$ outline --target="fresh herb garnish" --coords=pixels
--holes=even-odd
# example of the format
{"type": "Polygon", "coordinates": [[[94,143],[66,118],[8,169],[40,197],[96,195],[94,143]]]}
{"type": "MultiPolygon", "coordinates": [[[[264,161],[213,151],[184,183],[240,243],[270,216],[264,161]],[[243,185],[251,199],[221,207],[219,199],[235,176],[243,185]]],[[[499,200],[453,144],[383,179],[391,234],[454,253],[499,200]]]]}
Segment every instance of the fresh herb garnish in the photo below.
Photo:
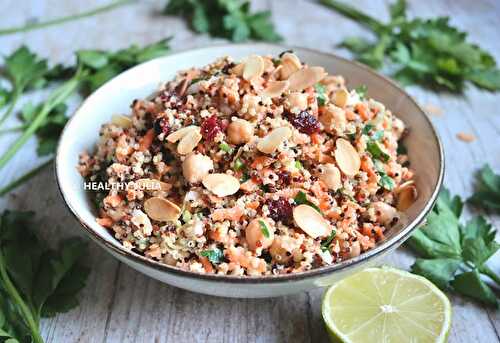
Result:
{"type": "Polygon", "coordinates": [[[9,106],[0,118],[0,126],[9,117],[23,92],[28,89],[33,88],[39,88],[46,84],[46,80],[44,77],[49,71],[46,60],[39,57],[34,53],[30,51],[27,47],[23,45],[6,58],[5,61],[4,72],[11,85],[11,89],[7,96],[6,92],[4,89],[3,101],[9,100],[9,106]]]}
{"type": "Polygon", "coordinates": [[[41,317],[52,317],[61,312],[66,312],[79,305],[77,295],[84,286],[90,270],[82,264],[83,257],[87,255],[86,243],[74,238],[62,241],[57,250],[43,250],[43,245],[33,231],[32,224],[29,219],[33,217],[33,212],[4,211],[1,217],[0,226],[0,337],[8,342],[28,342],[43,343],[39,326],[41,317]]]}
{"type": "Polygon", "coordinates": [[[313,203],[311,201],[307,200],[307,196],[303,191],[299,191],[295,197],[294,200],[295,204],[298,205],[304,204],[312,207],[321,214],[323,214],[322,213],[319,207],[313,203]]]}
{"type": "Polygon", "coordinates": [[[268,10],[254,13],[250,13],[250,2],[237,0],[213,0],[209,1],[199,0],[193,0],[189,1],[181,0],[170,0],[163,13],[171,15],[178,15],[188,20],[192,28],[197,32],[210,34],[211,36],[227,38],[233,41],[238,42],[244,41],[250,39],[276,42],[283,39],[275,30],[274,25],[270,22],[271,14],[268,10]]]}
{"type": "Polygon", "coordinates": [[[340,45],[350,50],[358,60],[377,69],[383,68],[387,61],[390,65],[387,69],[396,70],[392,76],[404,84],[418,84],[431,88],[444,89],[454,92],[461,92],[468,80],[479,87],[494,91],[500,90],[500,72],[492,55],[482,49],[477,45],[466,41],[467,34],[450,25],[448,16],[425,20],[420,18],[408,19],[406,15],[406,0],[398,0],[390,6],[390,23],[383,23],[376,19],[343,2],[335,0],[320,0],[320,3],[361,24],[373,31],[377,38],[375,42],[359,37],[350,37],[344,40],[340,45]]]}
{"type": "Polygon", "coordinates": [[[303,167],[302,163],[298,160],[296,160],[294,164],[295,168],[298,169],[303,169],[303,167]]]}
{"type": "Polygon", "coordinates": [[[266,224],[263,220],[259,220],[259,223],[261,231],[264,236],[264,237],[268,238],[270,237],[270,233],[268,228],[266,224]]]}
{"type": "Polygon", "coordinates": [[[378,142],[374,140],[369,140],[367,143],[367,150],[372,156],[374,158],[382,161],[385,162],[389,161],[390,157],[387,153],[383,151],[378,142]]]}
{"type": "Polygon", "coordinates": [[[245,168],[245,164],[242,162],[240,158],[236,158],[233,165],[234,170],[237,171],[243,170],[245,168]]]}
{"type": "Polygon", "coordinates": [[[378,160],[374,161],[375,168],[377,172],[380,177],[378,182],[379,186],[383,187],[385,189],[390,191],[394,189],[395,185],[395,183],[393,179],[387,175],[386,171],[385,173],[385,168],[382,162],[378,160]]]}
{"type": "Polygon", "coordinates": [[[231,148],[226,142],[222,142],[219,144],[219,148],[223,151],[229,154],[232,154],[233,152],[233,148],[231,148]]]}
{"type": "Polygon", "coordinates": [[[367,86],[365,85],[361,85],[357,87],[356,86],[355,90],[357,94],[358,94],[361,99],[365,99],[366,98],[367,90],[367,86]]]}
{"type": "Polygon", "coordinates": [[[495,241],[496,230],[481,216],[474,217],[465,224],[461,224],[459,220],[463,204],[462,200],[456,196],[452,198],[446,189],[440,193],[434,208],[427,218],[427,223],[423,228],[416,231],[407,243],[411,248],[423,258],[418,258],[412,268],[413,272],[424,276],[443,289],[451,290],[490,305],[498,306],[498,300],[488,285],[480,277],[481,273],[488,277],[498,285],[500,285],[500,277],[496,274],[486,265],[486,261],[500,248],[500,244],[495,241]]]}
{"type": "Polygon", "coordinates": [[[209,261],[215,264],[221,263],[224,256],[222,251],[220,249],[216,248],[215,248],[211,250],[206,250],[201,252],[200,255],[208,258],[209,261]]]}
{"type": "Polygon", "coordinates": [[[330,234],[325,240],[321,242],[321,250],[324,251],[328,251],[331,243],[336,234],[336,230],[334,229],[333,228],[330,234]]]}
{"type": "MultiPolygon", "coordinates": [[[[36,130],[36,134],[38,141],[37,153],[39,156],[43,156],[51,154],[55,152],[59,138],[61,132],[68,119],[65,114],[68,107],[64,103],[60,103],[53,108],[49,113],[38,129],[36,130]]],[[[36,106],[29,102],[23,106],[20,117],[23,123],[26,125],[33,121],[37,114],[42,109],[43,103],[36,106]]]]}
{"type": "Polygon", "coordinates": [[[326,90],[325,86],[319,83],[317,83],[314,85],[315,91],[317,94],[317,100],[318,106],[324,106],[328,98],[326,94],[326,90]]]}
{"type": "Polygon", "coordinates": [[[500,175],[494,173],[494,172],[488,164],[485,164],[477,174],[476,190],[472,197],[468,201],[475,205],[484,209],[489,210],[493,212],[500,212],[500,175]]]}
{"type": "Polygon", "coordinates": [[[372,124],[369,123],[365,125],[362,130],[362,134],[367,135],[369,135],[370,132],[375,126],[372,124]]]}

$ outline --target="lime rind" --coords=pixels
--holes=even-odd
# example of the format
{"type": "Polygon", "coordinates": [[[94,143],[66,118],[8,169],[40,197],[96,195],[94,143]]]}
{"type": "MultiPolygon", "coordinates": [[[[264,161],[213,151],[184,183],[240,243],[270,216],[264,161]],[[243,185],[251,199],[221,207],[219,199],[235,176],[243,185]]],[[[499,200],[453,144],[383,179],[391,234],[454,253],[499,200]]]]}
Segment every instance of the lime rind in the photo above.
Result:
{"type": "MultiPolygon", "coordinates": [[[[339,281],[326,290],[322,299],[322,316],[326,326],[331,342],[349,343],[354,342],[349,337],[338,328],[332,315],[332,310],[330,301],[329,300],[338,288],[348,284],[357,276],[359,277],[360,273],[369,273],[386,274],[386,277],[395,276],[402,280],[413,280],[413,282],[423,285],[429,289],[429,294],[436,296],[436,299],[443,308],[444,318],[441,328],[434,341],[437,343],[446,342],[451,325],[452,310],[449,300],[443,292],[432,283],[424,277],[390,267],[385,266],[378,268],[368,268],[358,273],[349,276],[339,281]]],[[[418,300],[416,296],[404,303],[410,303],[413,298],[416,305],[418,300]]],[[[351,289],[355,291],[356,285],[352,285],[351,289]]],[[[391,294],[394,296],[395,292],[391,294]]]]}

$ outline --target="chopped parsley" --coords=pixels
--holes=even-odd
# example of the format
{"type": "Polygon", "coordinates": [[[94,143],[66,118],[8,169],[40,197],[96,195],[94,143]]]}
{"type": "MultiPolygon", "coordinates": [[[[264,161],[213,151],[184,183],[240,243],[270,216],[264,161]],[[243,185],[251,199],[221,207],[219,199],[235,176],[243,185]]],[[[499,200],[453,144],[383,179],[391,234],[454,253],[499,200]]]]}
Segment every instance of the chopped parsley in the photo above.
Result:
{"type": "Polygon", "coordinates": [[[366,96],[367,90],[367,86],[365,85],[361,85],[355,88],[356,93],[360,96],[361,99],[364,99],[366,96]]]}
{"type": "Polygon", "coordinates": [[[296,160],[294,166],[295,164],[295,168],[298,169],[302,169],[303,167],[302,163],[298,160],[296,160]]]}
{"type": "Polygon", "coordinates": [[[388,162],[390,158],[390,157],[387,153],[383,151],[379,144],[375,140],[371,140],[367,142],[367,151],[371,154],[373,158],[380,160],[384,162],[388,162]]]}
{"type": "Polygon", "coordinates": [[[294,201],[296,205],[300,205],[302,204],[307,205],[312,207],[321,214],[323,214],[322,213],[318,206],[308,200],[306,195],[303,191],[299,191],[297,195],[295,196],[294,201]]]}
{"type": "Polygon", "coordinates": [[[324,251],[328,251],[330,245],[333,239],[336,235],[336,230],[334,229],[333,228],[330,234],[321,244],[321,250],[324,251]]]}
{"type": "Polygon", "coordinates": [[[315,90],[317,94],[317,101],[319,106],[324,106],[327,100],[326,90],[325,86],[319,83],[316,83],[314,86],[315,90]]]}
{"type": "Polygon", "coordinates": [[[365,125],[362,130],[362,134],[367,135],[369,135],[370,132],[375,126],[372,124],[369,123],[365,125]]]}
{"type": "Polygon", "coordinates": [[[264,237],[268,238],[270,237],[270,233],[268,228],[264,221],[263,220],[259,220],[259,226],[260,224],[261,231],[264,236],[264,237]]]}
{"type": "Polygon", "coordinates": [[[221,263],[223,258],[223,253],[220,249],[216,248],[215,248],[211,250],[206,250],[201,252],[200,255],[204,257],[207,257],[209,261],[215,264],[221,263]]]}
{"type": "Polygon", "coordinates": [[[244,169],[245,168],[245,164],[240,160],[242,159],[236,158],[233,164],[233,167],[235,171],[239,171],[244,169]]]}
{"type": "Polygon", "coordinates": [[[219,144],[219,148],[223,151],[229,154],[232,154],[233,150],[234,149],[230,147],[226,142],[223,142],[219,144]]]}

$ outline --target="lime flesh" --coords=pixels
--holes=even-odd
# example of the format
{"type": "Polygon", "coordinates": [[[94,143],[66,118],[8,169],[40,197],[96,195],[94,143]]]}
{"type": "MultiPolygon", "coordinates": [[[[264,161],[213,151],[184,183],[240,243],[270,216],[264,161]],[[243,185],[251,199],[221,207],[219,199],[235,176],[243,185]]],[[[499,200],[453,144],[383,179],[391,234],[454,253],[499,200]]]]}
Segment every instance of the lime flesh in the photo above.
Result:
{"type": "Polygon", "coordinates": [[[322,315],[333,342],[365,343],[369,342],[400,343],[409,342],[414,343],[445,342],[451,323],[451,305],[445,294],[425,278],[410,273],[387,267],[381,268],[369,268],[348,277],[331,286],[325,293],[322,305],[322,315]]]}

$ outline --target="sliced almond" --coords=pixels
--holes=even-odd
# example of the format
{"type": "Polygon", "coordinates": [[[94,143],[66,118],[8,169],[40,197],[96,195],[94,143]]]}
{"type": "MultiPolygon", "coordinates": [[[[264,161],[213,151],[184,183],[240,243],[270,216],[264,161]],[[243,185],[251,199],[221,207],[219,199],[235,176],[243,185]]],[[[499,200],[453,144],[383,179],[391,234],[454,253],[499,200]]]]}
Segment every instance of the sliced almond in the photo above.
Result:
{"type": "Polygon", "coordinates": [[[312,207],[307,205],[302,204],[294,208],[293,213],[293,217],[295,222],[297,226],[310,236],[314,238],[325,236],[332,230],[329,224],[322,216],[319,212],[312,207]]]}
{"type": "Polygon", "coordinates": [[[264,153],[270,154],[276,151],[280,144],[290,138],[292,134],[292,130],[287,127],[281,127],[273,130],[260,140],[257,145],[258,150],[264,153]]]}
{"type": "Polygon", "coordinates": [[[143,234],[147,236],[151,235],[153,229],[152,226],[151,222],[149,218],[145,213],[138,209],[134,209],[131,220],[132,224],[142,231],[143,234]]]}
{"type": "Polygon", "coordinates": [[[130,117],[123,115],[113,115],[111,121],[114,124],[124,129],[129,128],[133,125],[132,119],[130,117]]]}
{"type": "Polygon", "coordinates": [[[331,99],[334,104],[339,107],[343,108],[347,105],[349,98],[349,93],[347,90],[343,89],[339,89],[332,94],[331,99]]]}
{"type": "Polygon", "coordinates": [[[191,125],[193,126],[188,126],[180,129],[170,134],[166,137],[167,141],[171,143],[174,143],[178,141],[182,138],[188,133],[192,131],[197,131],[198,133],[201,129],[197,126],[191,125]]]}
{"type": "Polygon", "coordinates": [[[414,203],[418,196],[418,193],[416,187],[412,184],[400,189],[397,198],[397,203],[396,208],[400,211],[405,211],[414,203]]]}
{"type": "Polygon", "coordinates": [[[187,133],[187,134],[183,136],[178,144],[177,148],[177,152],[182,155],[186,155],[192,152],[193,150],[201,140],[202,136],[200,132],[196,130],[192,130],[187,133]]]}
{"type": "Polygon", "coordinates": [[[329,163],[322,166],[322,172],[320,176],[320,180],[324,182],[330,190],[336,191],[338,189],[342,187],[341,176],[339,169],[333,164],[329,163]]]}
{"type": "Polygon", "coordinates": [[[181,208],[174,203],[166,199],[158,197],[152,197],[145,201],[144,206],[145,212],[150,218],[154,220],[163,222],[168,221],[174,221],[178,219],[181,214],[181,208]]]}
{"type": "Polygon", "coordinates": [[[354,176],[358,173],[361,163],[359,155],[355,148],[351,144],[350,142],[342,138],[336,139],[336,148],[334,154],[337,163],[341,171],[345,174],[349,176],[354,176]]]}
{"type": "Polygon", "coordinates": [[[238,76],[242,76],[245,67],[245,63],[240,63],[238,64],[230,70],[231,73],[238,76]]]}
{"type": "Polygon", "coordinates": [[[222,197],[234,194],[239,190],[240,184],[238,179],[230,175],[222,173],[216,173],[207,175],[203,178],[202,183],[206,188],[219,197],[222,197]]]}
{"type": "Polygon", "coordinates": [[[280,72],[280,76],[282,80],[284,80],[288,79],[291,75],[297,71],[302,68],[302,65],[299,58],[294,54],[292,53],[286,53],[281,57],[280,72]]]}
{"type": "Polygon", "coordinates": [[[261,76],[264,71],[264,61],[262,57],[257,55],[251,55],[246,61],[244,66],[243,73],[243,78],[246,80],[250,80],[255,78],[261,76]]]}
{"type": "Polygon", "coordinates": [[[288,88],[289,86],[289,81],[285,80],[286,81],[272,81],[268,82],[267,87],[262,91],[261,95],[273,98],[281,96],[288,88]]]}
{"type": "Polygon", "coordinates": [[[137,187],[142,190],[147,191],[159,191],[157,190],[165,191],[169,191],[172,187],[172,185],[168,183],[163,182],[159,180],[147,178],[143,178],[136,181],[135,182],[136,187],[137,187]]]}
{"type": "Polygon", "coordinates": [[[291,75],[288,79],[290,83],[289,89],[293,91],[302,91],[302,90],[312,86],[316,83],[320,81],[326,74],[324,68],[320,67],[311,67],[307,68],[304,68],[297,71],[291,75]]]}

